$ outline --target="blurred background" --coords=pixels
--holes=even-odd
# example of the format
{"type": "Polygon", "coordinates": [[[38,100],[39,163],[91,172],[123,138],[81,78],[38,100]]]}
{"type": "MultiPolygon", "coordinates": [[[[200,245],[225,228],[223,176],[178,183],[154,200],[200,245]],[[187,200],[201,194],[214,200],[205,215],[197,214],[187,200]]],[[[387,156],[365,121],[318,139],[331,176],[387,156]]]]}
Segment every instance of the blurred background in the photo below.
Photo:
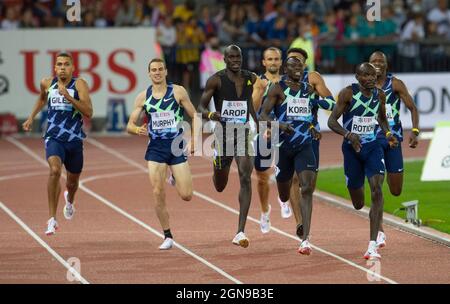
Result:
{"type": "MultiPolygon", "coordinates": [[[[73,1],[59,0],[1,0],[0,5],[0,112],[12,112],[19,121],[26,118],[36,98],[36,88],[41,78],[52,73],[51,55],[60,50],[74,51],[78,75],[85,77],[91,85],[96,119],[101,119],[93,125],[97,131],[106,128],[108,115],[127,116],[136,94],[147,87],[146,64],[154,55],[165,58],[169,73],[168,80],[186,86],[196,106],[207,78],[224,66],[221,54],[224,46],[233,43],[242,47],[244,57],[243,67],[258,73],[263,72],[261,62],[262,51],[269,46],[276,46],[282,49],[284,54],[289,47],[301,47],[308,52],[308,68],[322,73],[335,96],[342,87],[354,81],[353,74],[355,65],[366,60],[374,50],[383,50],[388,57],[390,72],[403,73],[410,90],[423,114],[433,114],[429,127],[439,118],[450,114],[450,96],[447,85],[450,67],[450,11],[448,0],[400,0],[360,1],[338,0],[259,0],[251,1],[223,0],[219,1],[209,0],[90,0],[73,1]],[[380,21],[369,21],[367,17],[368,2],[376,2],[380,9],[380,21]],[[67,15],[77,2],[80,8],[78,21],[69,21],[67,15]],[[125,113],[110,112],[124,107],[125,113]]],[[[115,130],[123,127],[123,121],[116,127],[108,129],[115,130]]]]}

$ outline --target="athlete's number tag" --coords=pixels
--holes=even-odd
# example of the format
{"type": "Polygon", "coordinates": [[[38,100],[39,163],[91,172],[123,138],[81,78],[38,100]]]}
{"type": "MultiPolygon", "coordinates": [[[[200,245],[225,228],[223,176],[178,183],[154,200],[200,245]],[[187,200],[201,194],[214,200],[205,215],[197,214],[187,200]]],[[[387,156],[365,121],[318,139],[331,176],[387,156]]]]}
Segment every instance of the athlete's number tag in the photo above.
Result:
{"type": "MultiPolygon", "coordinates": [[[[73,107],[72,104],[67,101],[64,97],[64,96],[60,95],[58,90],[56,89],[51,89],[53,90],[49,90],[50,106],[53,110],[72,111],[73,107]]],[[[67,89],[68,92],[71,97],[74,97],[74,90],[72,89],[67,89]]]]}
{"type": "Polygon", "coordinates": [[[224,100],[222,106],[221,115],[222,121],[236,123],[246,123],[247,121],[247,101],[230,101],[224,100]]]}
{"type": "Polygon", "coordinates": [[[308,98],[298,98],[288,97],[287,104],[287,119],[290,120],[299,120],[304,121],[308,120],[311,116],[311,111],[308,98]]]}
{"type": "Polygon", "coordinates": [[[360,135],[365,136],[369,136],[374,135],[374,131],[377,121],[375,117],[374,116],[370,117],[368,117],[354,116],[352,122],[352,127],[351,132],[360,135]]]}
{"type": "Polygon", "coordinates": [[[152,121],[151,119],[151,124],[152,130],[160,132],[175,131],[176,131],[176,121],[174,113],[174,111],[164,111],[162,112],[152,112],[151,115],[152,121]]]}
{"type": "Polygon", "coordinates": [[[389,124],[391,126],[395,124],[393,115],[392,110],[392,105],[390,104],[386,104],[385,108],[386,112],[386,116],[389,124]]]}

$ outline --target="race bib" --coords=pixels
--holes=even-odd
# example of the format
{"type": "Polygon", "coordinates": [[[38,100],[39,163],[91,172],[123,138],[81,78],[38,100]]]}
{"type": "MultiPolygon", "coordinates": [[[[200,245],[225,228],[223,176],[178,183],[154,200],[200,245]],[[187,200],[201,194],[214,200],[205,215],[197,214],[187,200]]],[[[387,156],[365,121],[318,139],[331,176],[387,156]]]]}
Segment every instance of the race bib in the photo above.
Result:
{"type": "Polygon", "coordinates": [[[152,130],[162,132],[172,131],[176,131],[176,125],[177,127],[174,111],[165,111],[161,112],[154,112],[150,113],[151,115],[151,126],[152,130]]]}
{"type": "Polygon", "coordinates": [[[226,122],[239,123],[246,123],[247,121],[247,101],[228,101],[224,100],[222,106],[221,115],[222,121],[226,122]]]}
{"type": "Polygon", "coordinates": [[[354,116],[352,120],[352,125],[351,132],[360,135],[365,136],[369,136],[374,135],[374,130],[377,123],[377,121],[375,117],[374,116],[370,117],[368,117],[354,116]]]}
{"type": "Polygon", "coordinates": [[[311,109],[309,103],[309,99],[307,98],[296,98],[288,97],[287,106],[287,119],[290,120],[299,120],[304,121],[308,120],[311,116],[311,109]]]}
{"type": "MultiPolygon", "coordinates": [[[[54,110],[71,111],[72,111],[73,107],[71,103],[70,103],[61,95],[60,95],[58,90],[57,89],[56,89],[49,90],[50,107],[54,110]]],[[[72,89],[67,89],[68,92],[71,97],[74,97],[74,90],[72,89]]]]}
{"type": "Polygon", "coordinates": [[[392,105],[390,104],[386,104],[385,107],[387,120],[390,126],[394,125],[395,124],[393,115],[392,110],[392,105]]]}

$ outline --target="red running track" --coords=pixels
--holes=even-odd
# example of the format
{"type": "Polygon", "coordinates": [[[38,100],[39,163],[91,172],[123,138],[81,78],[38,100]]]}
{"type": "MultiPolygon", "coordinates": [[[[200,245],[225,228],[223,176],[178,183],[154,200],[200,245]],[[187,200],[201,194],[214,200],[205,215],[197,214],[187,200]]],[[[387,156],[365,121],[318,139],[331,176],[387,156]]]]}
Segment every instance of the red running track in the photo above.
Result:
{"type": "MultiPolygon", "coordinates": [[[[381,251],[382,259],[380,264],[370,265],[362,257],[368,242],[369,224],[366,218],[314,198],[312,230],[312,242],[315,247],[311,256],[302,256],[297,253],[298,242],[294,233],[295,228],[294,219],[281,219],[275,184],[271,186],[270,200],[272,204],[272,231],[264,235],[260,232],[258,223],[260,212],[255,180],[253,180],[253,198],[246,229],[251,245],[246,249],[234,246],[231,242],[237,230],[239,185],[236,170],[232,171],[226,191],[219,193],[215,192],[211,179],[211,161],[202,157],[190,158],[195,194],[191,202],[179,200],[175,188],[167,186],[166,193],[172,231],[178,246],[169,251],[158,251],[162,239],[160,226],[152,207],[153,199],[143,157],[147,139],[134,137],[110,138],[101,137],[85,142],[85,168],[82,175],[83,184],[77,194],[75,218],[69,222],[62,215],[63,198],[61,194],[58,216],[60,228],[55,236],[47,237],[44,233],[48,216],[46,189],[48,169],[45,163],[42,139],[0,139],[0,201],[54,251],[53,255],[40,244],[2,208],[0,212],[0,241],[2,245],[0,252],[0,283],[73,283],[67,279],[67,269],[63,262],[74,256],[81,262],[80,272],[85,282],[93,283],[337,283],[450,283],[450,252],[448,247],[387,226],[385,228],[388,238],[387,247],[381,251]]],[[[336,165],[342,161],[339,138],[325,133],[321,148],[321,166],[336,165]]],[[[424,157],[427,145],[425,141],[418,150],[404,149],[405,157],[424,157]]]]}

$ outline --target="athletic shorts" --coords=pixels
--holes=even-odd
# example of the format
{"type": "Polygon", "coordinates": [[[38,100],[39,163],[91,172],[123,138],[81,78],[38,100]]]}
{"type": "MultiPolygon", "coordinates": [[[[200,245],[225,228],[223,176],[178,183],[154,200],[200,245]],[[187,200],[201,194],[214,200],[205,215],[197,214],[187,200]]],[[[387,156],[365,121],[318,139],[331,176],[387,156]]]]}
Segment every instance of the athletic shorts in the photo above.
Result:
{"type": "Polygon", "coordinates": [[[317,168],[315,156],[313,151],[312,142],[297,146],[293,146],[283,143],[279,148],[279,152],[278,162],[275,169],[275,173],[277,182],[286,182],[293,178],[294,171],[299,173],[305,170],[308,170],[316,172],[317,168]]]}
{"type": "Polygon", "coordinates": [[[238,132],[238,130],[224,127],[220,128],[216,126],[214,132],[215,139],[213,143],[213,147],[214,155],[213,160],[214,166],[217,170],[221,170],[230,166],[232,162],[234,157],[239,156],[245,156],[249,157],[255,155],[252,144],[250,140],[250,130],[248,129],[244,131],[238,132]]]}
{"type": "Polygon", "coordinates": [[[266,171],[267,170],[272,167],[273,160],[274,158],[274,154],[271,145],[270,139],[264,139],[262,136],[258,135],[256,139],[254,141],[254,145],[255,155],[254,166],[255,170],[262,172],[266,171]]]}
{"type": "Polygon", "coordinates": [[[396,148],[391,148],[387,139],[385,138],[377,138],[378,141],[383,151],[386,170],[387,172],[392,173],[402,173],[404,168],[403,167],[403,160],[401,144],[400,140],[399,139],[399,144],[396,148]]]}
{"type": "Polygon", "coordinates": [[[46,138],[45,143],[46,157],[47,159],[52,156],[56,156],[60,158],[65,167],[67,171],[74,174],[78,174],[82,172],[83,164],[83,143],[81,140],[77,140],[66,142],[61,141],[51,138],[46,138]]]}
{"type": "Polygon", "coordinates": [[[385,171],[383,152],[381,147],[377,140],[373,141],[362,145],[361,151],[358,153],[353,149],[352,145],[344,141],[342,145],[342,150],[344,158],[344,169],[347,187],[353,189],[360,189],[364,184],[364,176],[370,178],[375,175],[378,174],[384,175],[385,171]]]}
{"type": "Polygon", "coordinates": [[[183,153],[185,146],[186,142],[184,140],[179,142],[178,146],[174,143],[174,149],[172,149],[172,143],[177,139],[151,139],[148,145],[145,155],[145,160],[160,163],[165,163],[168,165],[174,165],[182,163],[187,161],[187,157],[186,153],[183,153]]]}
{"type": "Polygon", "coordinates": [[[320,140],[318,140],[312,139],[312,145],[313,151],[316,161],[317,170],[315,171],[318,171],[319,167],[320,154],[319,153],[320,144],[320,140]]]}

